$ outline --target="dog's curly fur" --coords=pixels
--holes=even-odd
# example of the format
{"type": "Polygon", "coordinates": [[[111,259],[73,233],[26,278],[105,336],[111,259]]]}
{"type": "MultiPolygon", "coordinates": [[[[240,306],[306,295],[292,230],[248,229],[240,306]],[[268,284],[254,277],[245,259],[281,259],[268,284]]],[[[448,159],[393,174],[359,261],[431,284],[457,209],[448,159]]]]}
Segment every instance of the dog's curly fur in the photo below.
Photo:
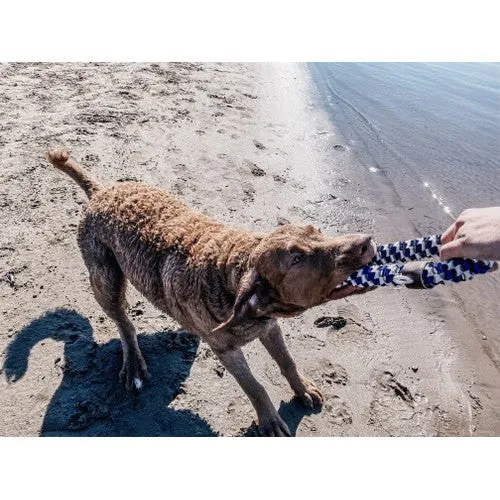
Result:
{"type": "Polygon", "coordinates": [[[79,228],[78,241],[89,275],[94,295],[103,309],[116,323],[122,339],[124,361],[120,375],[127,388],[140,388],[149,375],[137,342],[135,329],[125,312],[125,292],[127,279],[151,302],[208,343],[228,370],[236,378],[256,409],[261,429],[266,435],[289,435],[289,430],[276,411],[264,389],[253,376],[241,351],[241,346],[258,337],[276,361],[296,394],[306,405],[321,404],[322,396],[319,390],[299,373],[284,343],[276,318],[295,315],[310,307],[347,294],[334,290],[346,277],[374,256],[374,244],[367,235],[348,235],[334,238],[324,235],[312,226],[285,225],[268,234],[234,229],[196,212],[165,191],[139,182],[123,182],[104,188],[63,151],[53,150],[48,153],[49,161],[74,179],[89,196],[79,228]]]}

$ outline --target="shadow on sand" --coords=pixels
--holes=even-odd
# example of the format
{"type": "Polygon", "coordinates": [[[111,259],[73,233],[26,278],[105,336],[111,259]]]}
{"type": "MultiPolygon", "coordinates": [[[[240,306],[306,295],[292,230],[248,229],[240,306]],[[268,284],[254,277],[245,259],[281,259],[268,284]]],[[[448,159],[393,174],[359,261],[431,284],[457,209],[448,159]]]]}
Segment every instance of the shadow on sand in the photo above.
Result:
{"type": "MultiPolygon", "coordinates": [[[[37,343],[49,338],[64,342],[64,359],[61,363],[63,378],[47,408],[40,435],[47,436],[218,436],[205,420],[189,410],[177,410],[167,407],[182,390],[182,384],[189,375],[199,344],[199,338],[184,331],[166,331],[145,335],[138,335],[139,344],[147,362],[151,379],[139,393],[127,393],[117,380],[122,360],[121,342],[116,338],[105,344],[95,344],[92,328],[88,320],[73,310],[56,309],[33,321],[19,332],[8,347],[3,368],[8,381],[16,383],[26,373],[30,351],[37,343]]],[[[294,435],[303,416],[320,411],[306,409],[296,400],[281,403],[279,413],[294,435]]],[[[255,422],[241,435],[246,436],[259,436],[255,422]]]]}
{"type": "Polygon", "coordinates": [[[63,378],[47,408],[41,431],[41,436],[213,436],[217,435],[204,420],[191,411],[170,409],[168,405],[182,389],[181,385],[189,374],[199,343],[199,338],[183,331],[174,332],[168,331],[138,336],[140,345],[152,377],[140,393],[131,395],[124,390],[118,381],[118,374],[121,367],[121,344],[118,338],[102,345],[94,342],[92,329],[88,320],[75,311],[64,309],[49,312],[35,320],[19,332],[8,348],[4,365],[4,373],[11,382],[18,380],[26,373],[30,351],[39,342],[49,338],[64,342],[63,378]]]}

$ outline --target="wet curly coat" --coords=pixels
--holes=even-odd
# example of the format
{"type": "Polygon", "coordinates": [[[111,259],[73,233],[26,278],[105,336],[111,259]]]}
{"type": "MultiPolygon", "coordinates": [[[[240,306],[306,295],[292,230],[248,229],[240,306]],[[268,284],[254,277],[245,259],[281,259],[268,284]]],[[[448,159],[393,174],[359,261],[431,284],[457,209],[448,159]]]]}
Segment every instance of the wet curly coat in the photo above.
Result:
{"type": "Polygon", "coordinates": [[[290,435],[289,430],[278,414],[264,388],[253,376],[240,347],[258,337],[276,362],[297,396],[308,406],[322,404],[322,395],[315,385],[300,374],[284,343],[276,318],[296,315],[310,307],[344,296],[354,290],[334,290],[350,274],[374,256],[374,244],[368,236],[356,234],[332,238],[323,234],[312,226],[287,225],[265,234],[231,228],[204,215],[195,212],[167,192],[139,182],[124,182],[105,188],[89,176],[65,151],[53,150],[48,152],[49,161],[76,181],[89,196],[78,231],[78,243],[89,273],[90,281],[96,300],[118,327],[123,347],[123,366],[119,376],[128,389],[140,389],[149,374],[137,342],[136,331],[126,313],[125,293],[127,280],[153,304],[207,342],[226,368],[237,380],[255,407],[262,432],[267,435],[290,435]]]}

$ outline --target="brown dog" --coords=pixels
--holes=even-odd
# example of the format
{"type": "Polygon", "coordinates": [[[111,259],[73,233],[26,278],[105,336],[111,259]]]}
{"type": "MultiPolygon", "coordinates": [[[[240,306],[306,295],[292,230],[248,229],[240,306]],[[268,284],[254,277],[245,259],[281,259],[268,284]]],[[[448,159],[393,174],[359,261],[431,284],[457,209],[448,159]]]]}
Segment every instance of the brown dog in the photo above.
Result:
{"type": "Polygon", "coordinates": [[[126,387],[140,389],[145,379],[149,377],[145,363],[137,342],[136,331],[125,311],[125,292],[127,279],[153,304],[207,342],[226,368],[236,379],[251,401],[257,413],[260,428],[263,434],[277,436],[290,435],[289,429],[279,416],[264,388],[253,376],[241,350],[242,346],[258,337],[278,364],[293,390],[303,403],[309,406],[322,404],[323,396],[315,385],[300,374],[283,340],[281,331],[275,318],[293,316],[313,306],[352,293],[352,289],[334,290],[354,271],[374,258],[375,245],[369,236],[356,234],[333,238],[322,234],[312,226],[285,225],[266,235],[230,228],[206,216],[196,213],[165,191],[138,182],[124,182],[105,188],[95,181],[63,151],[53,150],[48,153],[49,161],[74,179],[85,191],[89,198],[79,228],[78,243],[89,272],[91,284],[96,300],[118,327],[123,345],[123,366],[119,375],[126,387]]]}

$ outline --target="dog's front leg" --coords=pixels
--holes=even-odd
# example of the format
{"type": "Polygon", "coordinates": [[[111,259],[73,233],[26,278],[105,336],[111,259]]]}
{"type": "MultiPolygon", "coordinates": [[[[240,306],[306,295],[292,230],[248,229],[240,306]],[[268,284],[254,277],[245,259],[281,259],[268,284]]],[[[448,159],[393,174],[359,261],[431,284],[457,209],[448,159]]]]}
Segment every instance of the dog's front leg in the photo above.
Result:
{"type": "Polygon", "coordinates": [[[262,333],[259,338],[269,353],[277,363],[281,372],[285,377],[289,383],[292,389],[303,404],[309,407],[318,406],[322,404],[323,400],[323,395],[313,382],[301,375],[284,342],[281,330],[278,324],[275,324],[262,333]]]}
{"type": "Polygon", "coordinates": [[[261,433],[267,436],[292,436],[286,423],[282,420],[264,388],[255,378],[251,372],[243,353],[240,348],[233,348],[224,350],[213,350],[216,354],[229,373],[233,375],[252,403],[257,413],[259,424],[259,429],[261,433]]]}

